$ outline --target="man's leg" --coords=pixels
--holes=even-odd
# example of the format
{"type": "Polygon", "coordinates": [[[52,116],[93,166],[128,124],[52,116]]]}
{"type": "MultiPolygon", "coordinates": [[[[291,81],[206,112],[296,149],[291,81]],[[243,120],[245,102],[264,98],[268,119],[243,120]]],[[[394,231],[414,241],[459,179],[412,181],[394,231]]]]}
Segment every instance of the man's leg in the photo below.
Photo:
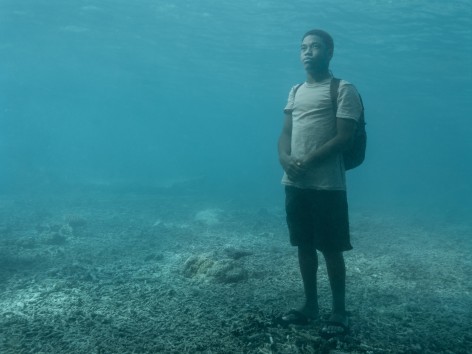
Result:
{"type": "Polygon", "coordinates": [[[318,316],[319,311],[318,304],[317,281],[318,259],[316,248],[309,246],[299,246],[298,251],[299,265],[304,287],[305,297],[305,305],[299,310],[307,316],[314,318],[318,316]]]}
{"type": "Polygon", "coordinates": [[[311,203],[307,195],[307,191],[292,187],[286,187],[286,202],[287,222],[290,234],[290,241],[292,245],[298,247],[298,253],[299,265],[304,287],[305,297],[305,303],[300,306],[296,310],[292,310],[282,317],[283,322],[288,323],[306,323],[313,319],[318,317],[317,280],[318,259],[317,252],[314,246],[311,233],[313,232],[313,221],[310,213],[311,207],[311,203]]]}
{"type": "Polygon", "coordinates": [[[331,322],[339,323],[341,326],[330,326],[326,327],[326,331],[333,333],[340,332],[343,330],[342,325],[347,328],[348,322],[345,307],[345,289],[346,271],[344,259],[342,252],[323,252],[326,262],[327,270],[331,288],[333,301],[332,314],[330,318],[331,322]]]}

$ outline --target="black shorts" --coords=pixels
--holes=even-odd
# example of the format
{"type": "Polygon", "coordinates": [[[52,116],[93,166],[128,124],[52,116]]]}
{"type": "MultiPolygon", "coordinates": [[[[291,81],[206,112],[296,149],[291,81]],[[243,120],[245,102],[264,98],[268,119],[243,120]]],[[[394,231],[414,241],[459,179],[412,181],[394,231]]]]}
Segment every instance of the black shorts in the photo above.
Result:
{"type": "Polygon", "coordinates": [[[286,208],[287,220],[290,236],[290,241],[293,246],[303,246],[312,247],[323,252],[340,252],[353,249],[350,242],[348,211],[346,191],[341,191],[306,189],[302,189],[289,186],[285,186],[286,198],[286,208]]]}

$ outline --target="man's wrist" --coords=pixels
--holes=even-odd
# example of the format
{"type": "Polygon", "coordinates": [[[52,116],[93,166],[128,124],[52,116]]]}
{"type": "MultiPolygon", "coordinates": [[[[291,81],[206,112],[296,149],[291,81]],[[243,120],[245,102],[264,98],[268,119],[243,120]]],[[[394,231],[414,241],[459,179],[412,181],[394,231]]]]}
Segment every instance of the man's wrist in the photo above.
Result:
{"type": "Polygon", "coordinates": [[[287,162],[290,157],[290,155],[284,152],[281,152],[279,155],[279,162],[282,164],[286,162],[287,162]]]}

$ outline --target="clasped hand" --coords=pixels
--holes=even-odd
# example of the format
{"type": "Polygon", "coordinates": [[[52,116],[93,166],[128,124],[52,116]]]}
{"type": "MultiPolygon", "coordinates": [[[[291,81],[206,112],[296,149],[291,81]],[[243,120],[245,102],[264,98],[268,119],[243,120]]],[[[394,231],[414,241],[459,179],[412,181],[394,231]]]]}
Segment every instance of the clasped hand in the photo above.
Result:
{"type": "Polygon", "coordinates": [[[286,173],[290,180],[294,181],[298,179],[304,175],[306,173],[307,169],[306,162],[300,159],[296,159],[290,156],[286,156],[288,157],[283,161],[283,167],[286,173]]]}

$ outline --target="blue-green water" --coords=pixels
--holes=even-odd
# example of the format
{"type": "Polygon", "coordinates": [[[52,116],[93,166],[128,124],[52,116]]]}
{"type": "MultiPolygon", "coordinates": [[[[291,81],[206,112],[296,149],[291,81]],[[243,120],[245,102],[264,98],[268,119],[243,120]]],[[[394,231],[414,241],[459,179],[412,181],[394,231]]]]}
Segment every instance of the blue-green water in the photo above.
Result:
{"type": "MultiPolygon", "coordinates": [[[[320,323],[306,329],[278,328],[270,319],[298,303],[303,297],[295,250],[289,246],[283,208],[282,170],[278,163],[276,144],[282,126],[283,112],[290,86],[305,80],[299,57],[300,36],[311,28],[323,28],[332,34],[336,44],[332,73],[357,85],[366,106],[368,146],[366,163],[347,175],[354,251],[346,254],[351,335],[336,345],[339,352],[400,353],[466,353],[470,346],[472,191],[472,9],[471,0],[295,0],[289,1],[151,0],[0,0],[0,353],[36,352],[61,353],[327,352],[333,345],[316,337],[320,323]]],[[[320,268],[320,310],[328,314],[331,299],[324,266],[320,268]]]]}
{"type": "Polygon", "coordinates": [[[324,28],[335,38],[335,54],[332,64],[334,74],[354,83],[362,94],[366,106],[369,140],[366,164],[349,174],[350,204],[390,208],[406,205],[433,212],[444,210],[452,215],[465,217],[471,213],[472,142],[471,102],[472,94],[472,6],[468,0],[352,1],[187,1],[153,0],[116,1],[0,0],[0,189],[2,193],[38,190],[45,192],[85,185],[160,186],[182,180],[200,178],[208,188],[248,198],[282,199],[281,173],[276,154],[276,143],[282,122],[282,111],[289,88],[305,78],[298,57],[300,36],[310,28],[324,28]]]}

